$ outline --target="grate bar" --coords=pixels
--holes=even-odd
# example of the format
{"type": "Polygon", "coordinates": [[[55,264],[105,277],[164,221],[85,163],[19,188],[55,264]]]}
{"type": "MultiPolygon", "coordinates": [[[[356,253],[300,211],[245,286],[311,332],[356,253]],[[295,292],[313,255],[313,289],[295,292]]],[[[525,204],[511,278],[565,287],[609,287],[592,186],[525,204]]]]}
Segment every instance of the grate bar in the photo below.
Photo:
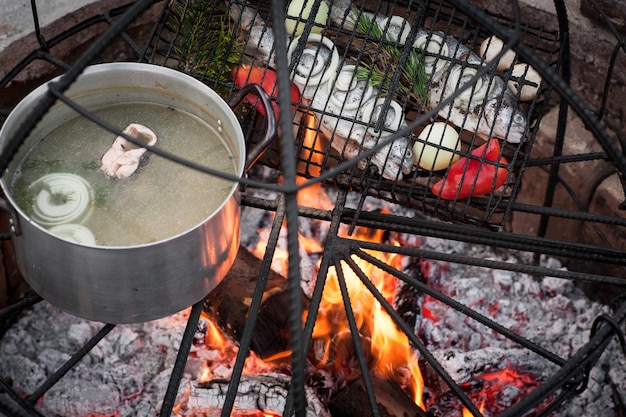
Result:
{"type": "MultiPolygon", "coordinates": [[[[564,386],[570,381],[575,381],[580,375],[580,370],[591,367],[604,351],[614,336],[614,329],[610,326],[600,326],[596,334],[590,340],[588,344],[583,347],[571,358],[554,374],[541,385],[535,389],[509,409],[502,413],[499,417],[514,417],[522,415],[539,403],[541,398],[546,398],[560,387],[564,386]]],[[[622,323],[626,320],[626,303],[624,303],[614,312],[613,319],[615,322],[622,323]]]]}
{"type": "Polygon", "coordinates": [[[67,361],[53,374],[34,392],[27,397],[25,401],[29,404],[33,405],[68,372],[81,360],[107,335],[115,328],[115,324],[107,324],[102,327],[100,331],[95,335],[86,343],[67,361]]]}
{"type": "Polygon", "coordinates": [[[204,302],[204,300],[201,300],[192,306],[186,326],[181,340],[180,345],[167,388],[165,392],[164,397],[159,415],[161,417],[170,417],[173,409],[178,391],[185,369],[194,335],[196,331],[204,302]]]}
{"type": "MultiPolygon", "coordinates": [[[[249,309],[249,313],[241,336],[239,342],[239,348],[231,376],[231,380],[228,386],[223,407],[221,413],[222,417],[226,417],[230,416],[235,402],[239,383],[250,347],[256,323],[260,312],[263,295],[271,266],[272,259],[276,249],[282,224],[285,214],[281,197],[278,203],[279,209],[274,218],[272,228],[269,235],[256,286],[252,298],[249,309]]],[[[285,408],[289,409],[289,397],[285,408]]]]}
{"type": "Polygon", "coordinates": [[[405,282],[462,313],[467,316],[494,330],[513,341],[545,358],[558,365],[563,365],[566,361],[555,354],[547,350],[527,339],[515,333],[507,328],[449,297],[433,289],[427,285],[411,277],[392,268],[360,249],[357,249],[356,242],[354,242],[355,248],[353,250],[355,254],[388,273],[395,276],[405,282]]]}
{"type": "MultiPolygon", "coordinates": [[[[438,362],[426,347],[423,342],[419,340],[412,330],[407,324],[399,315],[368,278],[350,256],[344,256],[344,260],[357,275],[362,282],[390,316],[396,324],[407,336],[413,345],[430,365],[434,368],[442,379],[455,394],[462,404],[474,415],[482,415],[462,389],[456,384],[448,373],[438,362]]],[[[371,261],[376,258],[370,258],[368,254],[361,252],[352,250],[352,252],[365,259],[376,266],[376,264],[371,261]]]]}

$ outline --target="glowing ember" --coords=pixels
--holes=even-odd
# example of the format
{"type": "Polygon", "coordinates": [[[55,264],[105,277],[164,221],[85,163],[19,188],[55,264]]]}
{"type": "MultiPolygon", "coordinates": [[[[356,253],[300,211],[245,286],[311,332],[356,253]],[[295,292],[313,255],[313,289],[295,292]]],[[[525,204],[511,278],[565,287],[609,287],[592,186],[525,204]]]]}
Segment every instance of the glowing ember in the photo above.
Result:
{"type": "MultiPolygon", "coordinates": [[[[202,369],[198,378],[198,382],[206,382],[216,379],[226,379],[230,377],[235,358],[237,354],[238,348],[234,341],[227,337],[217,325],[213,321],[213,319],[203,313],[201,320],[205,335],[203,339],[195,343],[191,351],[190,356],[203,360],[203,364],[202,369]]],[[[256,374],[275,371],[278,367],[268,361],[264,361],[257,356],[254,352],[250,352],[244,365],[243,374],[256,374]]]]}
{"type": "MultiPolygon", "coordinates": [[[[480,404],[479,408],[482,414],[487,416],[496,415],[505,410],[532,391],[536,387],[540,385],[540,381],[530,374],[515,369],[509,365],[504,369],[488,372],[476,376],[471,380],[461,386],[469,392],[469,396],[474,404],[480,404]]],[[[465,407],[463,410],[463,417],[471,417],[472,415],[465,407]]]]}

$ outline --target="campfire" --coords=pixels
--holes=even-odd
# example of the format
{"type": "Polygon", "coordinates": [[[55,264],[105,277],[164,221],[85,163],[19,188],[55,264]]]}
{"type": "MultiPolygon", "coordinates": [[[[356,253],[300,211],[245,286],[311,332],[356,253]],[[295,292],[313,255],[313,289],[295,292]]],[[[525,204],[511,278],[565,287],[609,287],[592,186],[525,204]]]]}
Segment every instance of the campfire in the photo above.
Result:
{"type": "MultiPolygon", "coordinates": [[[[608,322],[609,307],[590,300],[566,275],[543,275],[535,271],[565,271],[559,260],[539,253],[556,253],[539,246],[534,254],[473,243],[460,224],[448,240],[432,236],[449,236],[445,226],[432,234],[417,232],[405,221],[386,227],[394,219],[417,219],[426,223],[448,219],[488,227],[501,228],[503,207],[515,193],[508,193],[494,206],[477,198],[472,205],[423,197],[429,192],[424,175],[409,179],[371,168],[370,163],[355,163],[350,174],[339,173],[328,182],[308,183],[346,160],[319,135],[314,115],[304,113],[307,106],[299,103],[298,110],[304,121],[296,137],[300,155],[296,184],[307,185],[296,195],[303,214],[298,219],[303,322],[311,327],[306,337],[305,410],[307,416],[401,416],[456,417],[512,415],[511,409],[538,391],[587,345],[597,329],[608,322]],[[522,266],[536,265],[534,274],[522,266]]],[[[182,367],[177,360],[194,308],[150,322],[112,327],[74,317],[43,301],[25,310],[3,332],[0,342],[0,411],[12,416],[17,403],[46,416],[85,417],[154,416],[165,407],[172,375],[183,374],[173,397],[172,417],[218,416],[231,409],[235,417],[276,417],[290,409],[292,374],[288,322],[291,298],[287,286],[289,256],[281,211],[282,197],[278,192],[248,187],[243,195],[241,246],[234,266],[224,281],[206,299],[182,367]],[[257,311],[252,308],[257,282],[263,293],[257,311]],[[272,254],[271,272],[264,257],[272,254]],[[251,334],[247,333],[249,322],[256,322],[251,334]],[[77,359],[71,369],[64,364],[77,359]],[[98,339],[89,350],[83,348],[98,339]]],[[[550,391],[525,416],[602,416],[623,414],[626,388],[626,360],[617,339],[597,349],[604,353],[584,367],[584,371],[545,389],[550,391]],[[581,392],[569,399],[571,391],[581,392]]],[[[269,155],[268,162],[250,172],[266,183],[283,181],[269,155]]],[[[528,37],[537,33],[550,60],[556,62],[557,48],[549,48],[552,34],[529,27],[528,37]]],[[[153,45],[151,63],[170,65],[172,56],[159,63],[160,49],[153,45]]],[[[256,127],[258,113],[244,111],[242,117],[256,127]]],[[[506,153],[524,156],[524,150],[508,143],[506,153]]],[[[465,28],[455,11],[452,28],[465,28]]],[[[165,24],[152,31],[163,41],[162,31],[165,24]]],[[[534,139],[540,124],[537,119],[530,136],[534,139]]],[[[525,158],[510,163],[512,167],[529,162],[525,158]]],[[[522,236],[514,247],[526,247],[522,236]]]]}
{"type": "MultiPolygon", "coordinates": [[[[539,280],[525,274],[475,267],[366,249],[346,257],[339,253],[327,265],[320,262],[328,235],[328,222],[304,217],[300,222],[300,236],[303,304],[307,307],[302,321],[317,311],[307,359],[306,380],[307,416],[370,415],[366,384],[374,389],[376,404],[387,415],[429,415],[450,417],[494,416],[504,412],[542,383],[557,367],[455,309],[436,294],[449,297],[500,323],[523,337],[548,343],[565,358],[585,343],[594,318],[606,311],[606,307],[590,301],[568,281],[545,277],[539,280]],[[465,406],[386,311],[385,304],[393,307],[418,339],[470,399],[474,412],[465,406]],[[423,293],[376,265],[374,259],[433,289],[436,293],[423,293]],[[321,302],[315,309],[307,309],[319,277],[325,278],[321,302]]],[[[188,311],[164,319],[115,329],[37,403],[40,411],[71,417],[147,415],[159,409],[188,311]],[[97,382],[98,388],[80,381],[97,382]]],[[[239,348],[238,342],[249,305],[250,295],[275,214],[246,206],[242,217],[257,224],[243,231],[243,246],[231,274],[206,300],[204,311],[197,326],[172,413],[176,417],[221,415],[239,348]]],[[[232,415],[246,417],[271,417],[283,414],[290,385],[290,366],[285,315],[287,258],[284,239],[279,239],[253,340],[239,382],[232,415]]],[[[29,393],[79,345],[94,335],[99,325],[63,313],[43,301],[24,314],[0,341],[0,353],[7,359],[0,364],[0,374],[10,376],[19,392],[29,393]],[[67,337],[49,339],[50,331],[67,337]]],[[[527,254],[501,251],[470,244],[358,226],[342,225],[337,235],[346,241],[384,243],[401,248],[414,247],[446,253],[462,252],[490,260],[527,261],[527,254]]],[[[624,390],[624,361],[615,342],[600,361],[620,369],[608,375],[591,370],[591,387],[610,386],[624,390]]],[[[614,397],[611,391],[594,389],[592,393],[579,396],[553,414],[566,416],[577,410],[612,408],[614,397]]],[[[337,203],[335,192],[318,184],[305,188],[298,196],[302,206],[329,210],[337,203]]],[[[414,215],[405,209],[368,197],[363,209],[397,215],[414,215]]],[[[358,204],[361,195],[349,195],[347,205],[358,204]]],[[[545,257],[542,263],[558,268],[558,260],[545,257]]],[[[314,134],[306,140],[316,142],[314,134]]]]}
{"type": "MultiPolygon", "coordinates": [[[[341,271],[330,265],[309,354],[307,398],[311,415],[346,415],[345,405],[356,415],[369,407],[362,391],[362,381],[343,303],[341,282],[345,282],[364,354],[378,396],[377,401],[391,415],[400,415],[412,406],[440,416],[472,416],[414,349],[365,288],[354,270],[341,261],[341,271]],[[349,396],[356,396],[361,409],[348,402],[349,396]],[[399,392],[405,401],[397,401],[399,392]]],[[[413,314],[403,316],[413,322],[416,333],[470,398],[483,416],[498,415],[537,386],[554,368],[499,336],[489,331],[433,297],[409,291],[397,278],[353,256],[356,270],[367,276],[388,302],[406,312],[409,304],[413,314]]],[[[40,400],[39,407],[43,412],[75,417],[96,416],[145,415],[158,408],[188,311],[150,323],[120,327],[104,340],[67,376],[40,400]],[[85,380],[99,383],[103,388],[91,389],[85,380]]],[[[538,281],[529,276],[501,271],[481,271],[445,262],[429,261],[393,255],[383,261],[415,275],[420,279],[529,337],[542,337],[550,341],[556,351],[566,354],[574,351],[584,342],[593,318],[606,309],[588,300],[568,282],[548,278],[538,281]]],[[[73,348],[93,335],[100,326],[63,313],[43,301],[29,311],[7,332],[0,345],[0,351],[6,359],[0,366],[2,374],[11,376],[25,393],[30,392],[73,348]],[[50,339],[47,335],[50,331],[69,336],[50,339]]],[[[216,310],[207,307],[198,325],[174,410],[174,416],[219,416],[238,349],[236,341],[218,326],[219,318],[211,317],[216,310]]],[[[263,417],[281,415],[289,387],[289,352],[281,351],[261,359],[260,354],[250,351],[245,364],[233,415],[263,417]]],[[[448,251],[481,251],[486,258],[524,256],[520,254],[497,254],[490,250],[456,242],[357,228],[351,238],[379,241],[386,240],[400,246],[413,245],[448,251]]],[[[580,396],[556,415],[570,415],[571,410],[611,407],[611,394],[593,390],[601,395],[593,402],[594,394],[580,396]]],[[[616,344],[603,355],[602,363],[624,366],[623,359],[616,344]]],[[[283,264],[279,251],[275,259],[276,279],[271,290],[275,295],[280,293],[283,264]]],[[[301,232],[309,241],[320,229],[319,221],[311,221],[311,230],[301,232]]],[[[315,260],[323,243],[308,246],[306,252],[315,260]]],[[[593,373],[591,383],[598,385],[604,376],[593,373]]],[[[372,200],[369,209],[380,210],[380,203],[372,200]]],[[[611,384],[624,384],[624,380],[614,377],[611,384]]],[[[303,281],[303,293],[312,289],[303,281]]],[[[324,193],[324,188],[320,187],[311,192],[324,193]]],[[[371,252],[374,257],[387,255],[371,252]]]]}

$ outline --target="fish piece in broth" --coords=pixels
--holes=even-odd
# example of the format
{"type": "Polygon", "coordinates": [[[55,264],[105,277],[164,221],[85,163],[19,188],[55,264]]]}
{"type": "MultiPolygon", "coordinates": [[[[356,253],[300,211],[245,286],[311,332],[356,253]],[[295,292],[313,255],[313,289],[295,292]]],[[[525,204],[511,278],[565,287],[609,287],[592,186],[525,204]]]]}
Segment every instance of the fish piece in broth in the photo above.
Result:
{"type": "MultiPolygon", "coordinates": [[[[139,166],[142,159],[146,154],[147,148],[137,146],[123,137],[118,136],[104,155],[101,160],[101,169],[107,176],[120,179],[129,177],[136,171],[139,166]]],[[[156,134],[151,130],[145,126],[136,123],[132,123],[124,129],[123,133],[139,140],[150,146],[154,146],[157,141],[156,134]]]]}

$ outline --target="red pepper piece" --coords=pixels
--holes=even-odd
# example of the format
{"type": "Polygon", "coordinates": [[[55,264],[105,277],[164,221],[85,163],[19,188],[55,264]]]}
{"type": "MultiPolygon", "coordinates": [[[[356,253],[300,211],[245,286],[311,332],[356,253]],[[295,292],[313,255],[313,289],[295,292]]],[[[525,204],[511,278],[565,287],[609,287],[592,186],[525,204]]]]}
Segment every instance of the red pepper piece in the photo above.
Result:
{"type": "MultiPolygon", "coordinates": [[[[274,70],[262,67],[247,64],[243,64],[234,67],[231,72],[231,77],[237,87],[242,87],[248,84],[259,84],[263,89],[272,99],[272,105],[276,118],[279,119],[279,107],[276,100],[278,94],[277,75],[274,70]]],[[[253,93],[246,96],[246,101],[255,107],[262,115],[266,115],[265,109],[258,99],[253,93]]],[[[292,83],[291,88],[290,95],[292,103],[298,103],[300,99],[300,92],[297,86],[292,83]]],[[[295,108],[292,105],[292,110],[295,108]]]]}
{"type": "MultiPolygon", "coordinates": [[[[495,139],[491,139],[486,143],[472,151],[470,155],[481,159],[463,157],[453,164],[449,169],[445,177],[431,187],[431,191],[440,198],[450,200],[467,198],[471,196],[485,195],[498,188],[506,182],[508,171],[506,167],[494,165],[499,158],[501,149],[499,141],[495,139]]],[[[501,165],[508,166],[506,159],[502,157],[499,161],[501,165]]]]}

